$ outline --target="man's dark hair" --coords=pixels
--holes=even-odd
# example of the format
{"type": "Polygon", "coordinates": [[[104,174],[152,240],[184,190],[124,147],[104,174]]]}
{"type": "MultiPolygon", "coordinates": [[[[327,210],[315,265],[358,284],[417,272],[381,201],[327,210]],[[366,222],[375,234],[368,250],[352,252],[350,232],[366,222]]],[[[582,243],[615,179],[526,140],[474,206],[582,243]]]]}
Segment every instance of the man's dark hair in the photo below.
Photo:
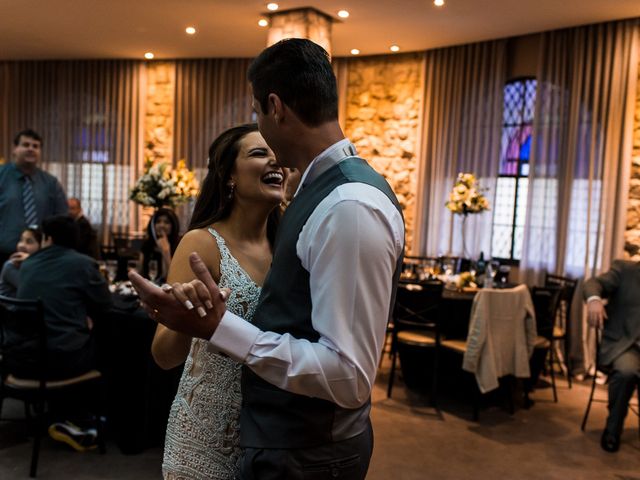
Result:
{"type": "Polygon", "coordinates": [[[41,227],[43,236],[50,237],[52,238],[53,244],[60,246],[74,249],[77,248],[79,231],[76,222],[70,217],[66,215],[56,215],[43,219],[41,227]]]}
{"type": "Polygon", "coordinates": [[[248,79],[252,85],[254,97],[259,101],[262,112],[267,114],[269,94],[274,93],[307,125],[313,127],[332,120],[338,120],[338,103],[336,79],[331,66],[328,53],[319,45],[308,39],[285,39],[267,48],[253,61],[248,70],[248,79]]]}
{"type": "Polygon", "coordinates": [[[18,132],[14,138],[14,146],[18,146],[20,142],[20,139],[22,136],[30,138],[38,141],[42,144],[43,142],[41,137],[38,133],[31,129],[25,129],[19,132],[18,132]]]}

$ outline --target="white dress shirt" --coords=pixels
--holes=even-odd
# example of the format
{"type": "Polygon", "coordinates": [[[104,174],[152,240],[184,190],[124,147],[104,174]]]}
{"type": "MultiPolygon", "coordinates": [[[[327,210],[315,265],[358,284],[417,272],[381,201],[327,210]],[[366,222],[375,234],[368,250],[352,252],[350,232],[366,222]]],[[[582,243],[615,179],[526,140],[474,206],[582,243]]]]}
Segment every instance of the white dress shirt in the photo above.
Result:
{"type": "MultiPolygon", "coordinates": [[[[296,244],[298,258],[309,273],[312,305],[312,326],[321,336],[317,342],[294,338],[289,334],[266,332],[228,311],[224,315],[210,342],[217,349],[249,367],[263,379],[287,391],[328,400],[346,408],[358,408],[369,398],[383,344],[390,306],[394,269],[404,246],[404,225],[401,215],[386,195],[374,187],[361,183],[347,183],[336,188],[318,204],[303,228],[296,244]]],[[[356,149],[345,139],[330,147],[313,160],[301,178],[300,189],[334,164],[337,150],[356,149]]]]}

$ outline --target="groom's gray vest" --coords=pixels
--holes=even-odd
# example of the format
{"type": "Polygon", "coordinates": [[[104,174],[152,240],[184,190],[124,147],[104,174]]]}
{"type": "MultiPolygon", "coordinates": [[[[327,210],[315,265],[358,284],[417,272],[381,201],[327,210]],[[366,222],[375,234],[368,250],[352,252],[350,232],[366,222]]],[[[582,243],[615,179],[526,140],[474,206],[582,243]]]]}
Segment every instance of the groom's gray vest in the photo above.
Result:
{"type": "MultiPolygon", "coordinates": [[[[296,245],[300,233],[307,220],[318,204],[335,188],[346,183],[357,182],[371,185],[386,194],[400,212],[400,207],[395,196],[386,181],[363,160],[355,156],[341,161],[324,172],[298,193],[283,216],[276,238],[272,266],[264,284],[253,323],[262,330],[283,334],[288,333],[296,338],[317,342],[320,334],[312,327],[311,316],[312,306],[308,272],[302,266],[296,252],[296,245]]],[[[243,407],[241,413],[241,446],[257,448],[288,448],[311,447],[351,438],[363,432],[367,428],[370,408],[370,399],[360,408],[346,409],[326,400],[287,392],[265,381],[245,366],[242,375],[243,407]]],[[[398,260],[394,277],[392,307],[402,259],[398,260]]],[[[334,282],[340,282],[344,279],[336,278],[334,282]]]]}

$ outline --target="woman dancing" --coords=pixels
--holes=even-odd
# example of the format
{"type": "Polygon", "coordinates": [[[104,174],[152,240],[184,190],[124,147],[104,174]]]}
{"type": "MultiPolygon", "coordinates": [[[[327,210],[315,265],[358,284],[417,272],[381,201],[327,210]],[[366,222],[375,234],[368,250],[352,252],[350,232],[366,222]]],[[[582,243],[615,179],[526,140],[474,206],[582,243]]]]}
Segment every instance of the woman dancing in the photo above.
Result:
{"type": "MultiPolygon", "coordinates": [[[[190,252],[198,252],[219,285],[230,289],[231,293],[227,301],[227,309],[250,320],[256,307],[261,287],[270,265],[280,203],[283,201],[285,173],[277,164],[273,153],[254,125],[243,125],[226,130],[212,144],[209,151],[208,171],[195,206],[189,229],[174,254],[168,278],[169,283],[185,283],[194,279],[188,259],[190,252]]],[[[163,463],[164,479],[232,479],[237,477],[239,457],[239,415],[241,403],[240,380],[241,367],[233,361],[214,352],[206,341],[189,337],[158,325],[152,348],[153,357],[162,368],[172,368],[186,361],[177,394],[172,406],[167,430],[163,463]]]]}

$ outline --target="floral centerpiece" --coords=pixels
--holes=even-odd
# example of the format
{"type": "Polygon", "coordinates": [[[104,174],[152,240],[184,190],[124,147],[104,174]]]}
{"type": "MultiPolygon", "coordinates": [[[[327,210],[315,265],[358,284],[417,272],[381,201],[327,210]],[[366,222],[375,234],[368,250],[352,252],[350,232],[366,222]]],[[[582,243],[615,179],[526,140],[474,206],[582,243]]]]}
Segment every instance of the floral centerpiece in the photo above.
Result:
{"type": "Polygon", "coordinates": [[[199,185],[194,173],[187,168],[184,160],[180,160],[174,169],[166,162],[155,163],[150,159],[145,162],[145,169],[143,174],[131,189],[129,198],[134,202],[144,206],[150,206],[156,208],[167,206],[172,208],[187,201],[197,195],[199,185]]]}
{"type": "Polygon", "coordinates": [[[463,272],[459,274],[456,284],[457,288],[461,289],[466,288],[477,288],[477,284],[476,280],[475,273],[469,272],[463,272]]]}
{"type": "Polygon", "coordinates": [[[446,207],[455,214],[460,214],[464,215],[478,213],[489,209],[489,203],[483,193],[486,189],[482,189],[478,184],[475,175],[471,173],[459,173],[453,188],[449,195],[449,199],[446,203],[446,207]]]}

